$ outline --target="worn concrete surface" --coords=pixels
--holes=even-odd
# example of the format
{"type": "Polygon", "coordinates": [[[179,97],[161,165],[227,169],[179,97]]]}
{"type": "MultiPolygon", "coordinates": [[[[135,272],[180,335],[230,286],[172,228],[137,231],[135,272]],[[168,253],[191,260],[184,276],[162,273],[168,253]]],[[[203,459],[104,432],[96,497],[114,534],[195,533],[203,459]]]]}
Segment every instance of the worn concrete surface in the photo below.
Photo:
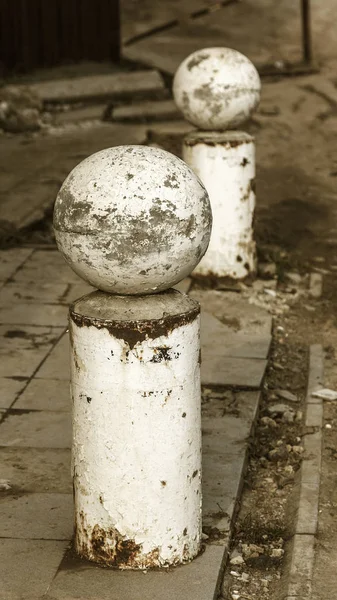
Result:
{"type": "Polygon", "coordinates": [[[224,560],[224,546],[210,545],[203,554],[202,554],[191,563],[166,572],[154,571],[142,572],[112,571],[108,569],[103,569],[89,563],[80,561],[72,557],[66,557],[50,587],[43,598],[47,600],[71,600],[76,599],[97,600],[121,600],[125,598],[129,600],[171,600],[175,598],[190,598],[194,600],[203,600],[216,597],[217,582],[224,560]],[[210,581],[214,582],[210,588],[210,581]]]}
{"type": "MultiPolygon", "coordinates": [[[[205,542],[204,551],[192,564],[165,572],[133,573],[102,569],[74,558],[72,554],[64,554],[73,532],[70,462],[71,430],[71,406],[69,394],[69,345],[66,310],[70,300],[91,290],[76,277],[56,250],[12,250],[0,252],[0,263],[4,264],[2,287],[0,291],[1,321],[0,331],[2,402],[4,418],[0,426],[2,460],[1,481],[5,483],[0,494],[0,534],[8,551],[1,565],[4,600],[99,599],[168,600],[179,597],[204,600],[214,600],[219,586],[245,470],[248,442],[259,403],[261,378],[265,369],[270,339],[270,317],[260,311],[258,324],[256,310],[248,307],[243,322],[238,322],[237,293],[233,293],[233,302],[227,292],[223,297],[226,319],[221,309],[221,292],[207,296],[207,312],[203,313],[202,341],[204,366],[203,424],[203,523],[210,536],[205,542]],[[9,572],[13,567],[18,540],[22,541],[20,548],[21,574],[12,582],[9,572]],[[24,573],[32,572],[27,597],[24,590],[24,573]],[[231,391],[234,371],[236,388],[248,387],[251,391],[231,391]],[[214,373],[213,367],[218,353],[222,362],[214,373]],[[253,373],[255,364],[259,364],[259,378],[253,373]],[[31,564],[38,559],[40,567],[34,571],[31,564]],[[242,360],[245,367],[240,371],[237,366],[242,360]],[[219,372],[222,378],[219,389],[219,372]],[[246,376],[253,369],[251,378],[246,376]],[[211,532],[218,532],[214,539],[211,532]]],[[[178,285],[181,291],[188,291],[193,283],[189,278],[178,285]]]]}
{"type": "Polygon", "coordinates": [[[38,82],[30,85],[31,90],[46,103],[61,102],[79,102],[97,100],[113,100],[128,97],[134,97],[146,94],[154,94],[164,90],[164,85],[163,80],[159,73],[155,70],[148,71],[140,71],[121,73],[116,73],[101,75],[95,75],[66,79],[38,82]]]}
{"type": "MultiPolygon", "coordinates": [[[[125,57],[162,70],[168,73],[173,74],[183,59],[191,53],[201,48],[223,46],[233,48],[245,54],[257,65],[279,61],[297,62],[302,59],[300,9],[300,2],[291,0],[277,3],[272,0],[249,0],[233,2],[227,5],[214,2],[212,12],[196,19],[187,18],[192,11],[189,2],[179,3],[184,6],[184,14],[176,10],[175,3],[158,4],[154,10],[150,0],[138,4],[137,9],[129,3],[125,5],[132,10],[134,19],[140,27],[143,14],[153,14],[156,23],[171,22],[174,26],[126,45],[123,52],[125,57]],[[179,22],[172,23],[173,13],[179,22]],[[170,47],[170,52],[165,51],[170,47]]],[[[335,19],[335,5],[329,1],[311,0],[314,53],[319,60],[329,59],[336,42],[336,31],[332,24],[335,19]]],[[[131,27],[125,23],[126,30],[131,27]]]]}
{"type": "Polygon", "coordinates": [[[176,106],[172,100],[165,100],[161,101],[149,101],[120,106],[113,109],[111,115],[111,121],[130,122],[166,121],[173,120],[178,120],[181,116],[176,106]]]}
{"type": "Polygon", "coordinates": [[[36,600],[42,597],[49,585],[51,576],[56,574],[59,564],[62,559],[68,545],[67,541],[20,539],[2,539],[0,550],[1,576],[1,590],[2,598],[10,600],[18,598],[28,600],[36,600]]]}
{"type": "Polygon", "coordinates": [[[125,45],[130,41],[137,36],[149,33],[156,28],[179,21],[185,21],[196,11],[214,7],[218,3],[214,0],[184,0],[184,3],[179,0],[173,0],[163,3],[154,2],[150,0],[143,0],[141,3],[132,1],[124,1],[121,6],[121,18],[122,40],[125,45]]]}
{"type": "Polygon", "coordinates": [[[184,58],[196,50],[209,47],[226,46],[241,51],[257,64],[266,63],[271,63],[277,60],[298,60],[301,56],[300,27],[300,3],[291,1],[276,4],[271,0],[248,0],[244,2],[235,2],[226,6],[219,5],[213,12],[194,20],[185,20],[171,28],[136,42],[124,48],[124,57],[134,60],[138,60],[147,65],[158,68],[172,75],[184,58]],[[247,34],[247,29],[243,24],[249,20],[251,34],[247,34]],[[259,36],[259,44],[256,44],[256,32],[259,36]],[[165,52],[165,48],[170,48],[170,52],[165,52]]]}
{"type": "Polygon", "coordinates": [[[53,115],[53,123],[57,126],[62,126],[66,125],[70,123],[78,123],[88,121],[99,121],[104,120],[107,109],[107,102],[103,103],[96,103],[92,105],[82,106],[76,109],[72,109],[64,111],[59,112],[53,115]]]}
{"type": "MultiPolygon", "coordinates": [[[[43,217],[45,210],[53,205],[58,191],[65,178],[74,167],[86,157],[102,149],[116,145],[127,144],[142,144],[146,138],[146,130],[144,126],[97,123],[88,128],[80,128],[59,130],[57,135],[49,134],[27,137],[12,138],[0,137],[0,159],[1,167],[0,198],[1,224],[19,228],[29,225],[43,217]]],[[[20,252],[28,253],[25,249],[20,252]]],[[[6,263],[3,269],[7,270],[6,263]]],[[[10,256],[5,261],[10,261],[10,256]]]]}

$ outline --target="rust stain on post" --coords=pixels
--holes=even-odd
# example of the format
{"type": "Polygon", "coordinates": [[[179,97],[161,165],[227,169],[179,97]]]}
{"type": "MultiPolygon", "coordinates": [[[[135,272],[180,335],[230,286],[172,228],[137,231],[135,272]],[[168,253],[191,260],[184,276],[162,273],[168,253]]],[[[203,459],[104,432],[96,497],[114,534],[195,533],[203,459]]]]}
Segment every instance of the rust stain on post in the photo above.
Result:
{"type": "MultiPolygon", "coordinates": [[[[112,528],[106,531],[96,524],[91,533],[87,542],[81,543],[77,534],[76,548],[80,555],[90,560],[100,563],[106,564],[113,567],[131,567],[135,564],[136,556],[141,552],[141,545],[136,544],[134,540],[129,540],[120,535],[118,531],[112,528]]],[[[85,527],[80,534],[87,534],[85,527]]]]}
{"type": "Polygon", "coordinates": [[[184,145],[191,147],[195,146],[198,144],[204,144],[209,146],[214,147],[221,145],[234,148],[239,146],[245,144],[251,143],[251,139],[243,139],[239,140],[237,139],[225,140],[221,141],[221,139],[216,140],[213,136],[207,137],[208,136],[198,137],[198,133],[194,135],[190,134],[184,138],[184,145]]]}
{"type": "MultiPolygon", "coordinates": [[[[74,305],[72,305],[69,310],[70,319],[75,323],[77,327],[94,327],[98,329],[107,329],[113,337],[124,340],[129,346],[131,351],[137,344],[142,342],[147,339],[155,339],[162,336],[167,336],[175,329],[194,321],[200,312],[200,307],[194,307],[189,311],[181,314],[165,317],[161,319],[125,321],[118,321],[99,319],[81,315],[74,310],[74,305]]],[[[161,357],[163,361],[167,353],[162,350],[161,357]]]]}
{"type": "MultiPolygon", "coordinates": [[[[165,566],[160,559],[160,548],[155,548],[150,552],[144,555],[142,551],[142,544],[137,544],[134,539],[129,539],[125,536],[121,535],[117,529],[113,528],[105,530],[96,523],[90,534],[86,529],[83,511],[80,515],[81,526],[75,529],[75,547],[78,554],[83,558],[112,568],[125,569],[156,569],[160,567],[165,566]]],[[[189,552],[189,546],[185,543],[183,555],[184,561],[190,561],[189,552]]],[[[185,537],[188,534],[186,526],[181,534],[185,537]]],[[[181,561],[178,557],[171,565],[179,564],[181,561]]],[[[162,481],[161,485],[166,487],[166,481],[162,481]]]]}

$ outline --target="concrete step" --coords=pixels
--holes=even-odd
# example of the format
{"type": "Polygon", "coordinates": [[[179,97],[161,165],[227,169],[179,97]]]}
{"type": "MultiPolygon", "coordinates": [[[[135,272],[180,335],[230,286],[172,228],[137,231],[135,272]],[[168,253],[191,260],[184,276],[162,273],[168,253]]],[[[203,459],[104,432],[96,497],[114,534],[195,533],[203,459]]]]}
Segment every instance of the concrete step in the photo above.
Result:
{"type": "Polygon", "coordinates": [[[72,103],[107,100],[109,101],[123,98],[151,96],[164,93],[165,89],[163,78],[157,70],[143,70],[132,72],[85,76],[74,78],[45,81],[31,84],[30,88],[45,104],[62,103],[72,103]]]}
{"type": "Polygon", "coordinates": [[[166,121],[179,119],[180,114],[173,100],[165,100],[161,101],[145,101],[139,103],[120,106],[115,107],[112,111],[111,117],[112,121],[130,122],[166,121]]]}

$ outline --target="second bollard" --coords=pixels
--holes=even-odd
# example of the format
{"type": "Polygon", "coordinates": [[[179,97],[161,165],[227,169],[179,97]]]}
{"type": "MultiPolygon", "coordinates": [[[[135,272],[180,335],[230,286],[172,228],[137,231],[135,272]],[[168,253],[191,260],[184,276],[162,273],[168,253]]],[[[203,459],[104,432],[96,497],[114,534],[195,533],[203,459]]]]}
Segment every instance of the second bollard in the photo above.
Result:
{"type": "Polygon", "coordinates": [[[187,135],[183,142],[183,158],[200,178],[208,191],[213,211],[215,216],[211,240],[207,252],[193,272],[193,276],[224,278],[243,279],[255,273],[256,267],[255,244],[253,237],[253,220],[255,205],[255,148],[254,139],[248,134],[242,131],[212,132],[197,131],[187,135]]]}

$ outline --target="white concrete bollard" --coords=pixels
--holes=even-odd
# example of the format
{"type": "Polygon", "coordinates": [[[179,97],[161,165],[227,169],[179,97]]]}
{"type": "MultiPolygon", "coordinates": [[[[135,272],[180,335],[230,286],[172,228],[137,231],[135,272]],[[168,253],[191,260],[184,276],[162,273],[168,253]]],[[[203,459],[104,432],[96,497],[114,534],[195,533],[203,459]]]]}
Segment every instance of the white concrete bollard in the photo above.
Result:
{"type": "Polygon", "coordinates": [[[261,84],[258,73],[249,59],[235,50],[224,48],[207,48],[193,53],[185,59],[176,72],[173,84],[173,92],[176,104],[188,121],[200,129],[186,136],[183,146],[183,158],[199,176],[209,193],[214,219],[214,224],[210,246],[207,253],[194,272],[193,276],[220,279],[245,279],[256,271],[255,246],[253,239],[253,221],[255,202],[254,184],[255,170],[255,154],[253,138],[241,131],[224,133],[225,130],[232,130],[247,120],[259,101],[261,84]]]}
{"type": "Polygon", "coordinates": [[[73,409],[73,457],[76,533],[75,542],[78,553],[87,559],[122,568],[138,568],[161,567],[187,562],[199,553],[201,532],[201,439],[199,337],[199,306],[188,297],[171,289],[156,296],[122,297],[97,292],[75,302],[70,311],[70,327],[72,350],[71,364],[73,409]]]}
{"type": "Polygon", "coordinates": [[[63,184],[55,204],[54,217],[55,234],[59,248],[74,271],[103,291],[95,292],[76,301],[70,309],[71,381],[73,404],[73,441],[72,456],[75,508],[75,546],[80,556],[105,565],[125,569],[141,569],[172,566],[190,561],[199,553],[201,538],[201,422],[199,306],[187,296],[168,288],[191,272],[205,252],[209,243],[212,218],[207,192],[192,170],[181,160],[162,150],[138,146],[126,146],[105,150],[90,157],[74,169],[63,184]]]}
{"type": "Polygon", "coordinates": [[[253,220],[255,205],[255,146],[253,138],[246,133],[240,131],[216,132],[201,132],[189,133],[183,140],[183,158],[192,168],[204,183],[211,201],[213,214],[217,216],[214,220],[211,239],[207,252],[194,270],[193,275],[197,277],[243,279],[255,272],[256,266],[255,243],[253,239],[253,220]]]}

